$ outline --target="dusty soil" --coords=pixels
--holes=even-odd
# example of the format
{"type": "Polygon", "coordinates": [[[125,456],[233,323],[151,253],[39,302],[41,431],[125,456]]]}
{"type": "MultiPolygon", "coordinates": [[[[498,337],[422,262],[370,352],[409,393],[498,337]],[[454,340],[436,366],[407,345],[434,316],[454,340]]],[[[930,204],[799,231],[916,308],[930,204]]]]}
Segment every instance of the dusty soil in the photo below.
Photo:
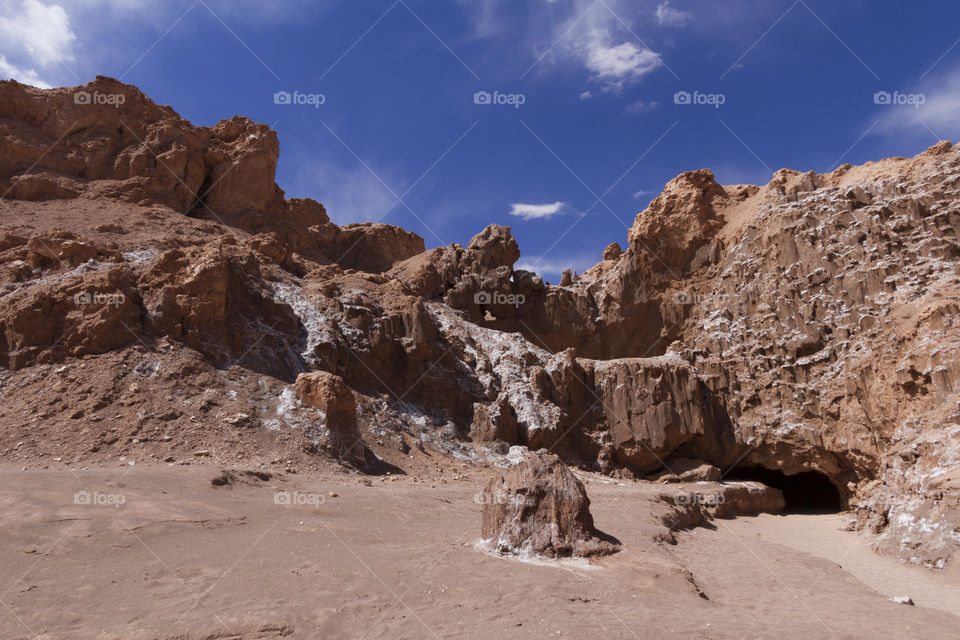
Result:
{"type": "Polygon", "coordinates": [[[360,476],[337,469],[270,475],[253,466],[225,475],[217,465],[168,466],[144,464],[92,469],[0,467],[0,638],[463,638],[486,637],[507,638],[953,638],[960,624],[957,576],[905,566],[869,551],[857,534],[840,530],[850,516],[766,516],[713,521],[712,527],[677,532],[677,544],[653,541],[664,529],[654,518],[662,485],[618,481],[584,473],[597,527],[622,541],[624,551],[598,561],[528,562],[491,556],[478,548],[480,509],[474,498],[489,471],[463,467],[445,459],[441,469],[421,453],[407,475],[360,476]],[[894,595],[912,596],[918,606],[897,605],[888,599],[894,595]]]}
{"type": "MultiPolygon", "coordinates": [[[[960,577],[948,567],[946,572],[936,572],[902,562],[895,558],[879,556],[869,541],[859,536],[852,536],[845,530],[851,520],[848,514],[826,515],[793,515],[785,517],[761,514],[754,518],[743,518],[719,523],[721,533],[754,543],[759,540],[787,547],[834,562],[860,581],[881,594],[890,597],[910,597],[917,605],[956,614],[960,605],[960,577]]],[[[704,537],[700,531],[690,531],[690,541],[700,540],[704,537]]]]}

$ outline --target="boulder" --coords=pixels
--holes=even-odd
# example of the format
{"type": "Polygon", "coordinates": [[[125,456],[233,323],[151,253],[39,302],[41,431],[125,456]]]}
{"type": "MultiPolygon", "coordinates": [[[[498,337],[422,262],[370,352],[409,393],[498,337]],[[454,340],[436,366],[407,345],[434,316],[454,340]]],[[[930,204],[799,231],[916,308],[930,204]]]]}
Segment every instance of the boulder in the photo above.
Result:
{"type": "Polygon", "coordinates": [[[695,482],[711,482],[720,480],[723,472],[717,467],[701,460],[679,457],[671,457],[664,462],[668,472],[659,478],[662,481],[695,482]],[[676,479],[670,481],[671,476],[676,479]]]}
{"type": "Polygon", "coordinates": [[[782,490],[757,482],[749,481],[721,482],[698,482],[680,486],[672,494],[662,493],[661,499],[682,509],[691,509],[705,513],[710,517],[721,518],[731,518],[739,516],[750,516],[762,513],[778,514],[782,512],[786,505],[782,490]]]}
{"type": "Polygon", "coordinates": [[[781,490],[758,482],[746,481],[724,483],[721,494],[724,499],[714,506],[714,516],[722,518],[733,517],[743,515],[755,515],[761,513],[779,514],[786,506],[784,496],[781,490]]]}
{"type": "Polygon", "coordinates": [[[467,248],[467,261],[475,264],[479,269],[495,269],[501,266],[511,268],[521,255],[518,246],[512,235],[510,227],[495,224],[491,224],[469,241],[467,248]]]}
{"type": "Polygon", "coordinates": [[[622,249],[618,242],[613,242],[604,249],[602,256],[604,261],[610,261],[617,260],[622,254],[622,249]]]}
{"type": "Polygon", "coordinates": [[[491,541],[495,551],[506,554],[554,557],[588,557],[612,554],[621,549],[618,542],[595,529],[593,519],[589,509],[590,502],[582,483],[558,457],[543,450],[532,452],[515,446],[509,453],[514,465],[489,480],[485,488],[482,512],[482,537],[491,541]]]}

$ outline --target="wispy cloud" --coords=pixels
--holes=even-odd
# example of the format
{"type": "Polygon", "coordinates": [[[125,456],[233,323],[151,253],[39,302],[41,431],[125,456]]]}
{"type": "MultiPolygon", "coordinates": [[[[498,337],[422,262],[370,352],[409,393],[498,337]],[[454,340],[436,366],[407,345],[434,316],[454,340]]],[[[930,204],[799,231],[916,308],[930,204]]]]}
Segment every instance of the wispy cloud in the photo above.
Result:
{"type": "Polygon", "coordinates": [[[886,133],[896,133],[909,130],[927,130],[941,138],[960,139],[960,65],[930,79],[916,89],[895,91],[887,90],[877,93],[874,97],[874,102],[878,104],[877,109],[881,109],[881,116],[877,130],[886,133]]]}
{"type": "Polygon", "coordinates": [[[535,204],[515,203],[511,204],[511,208],[510,215],[518,217],[524,220],[545,219],[559,214],[563,212],[566,206],[564,202],[557,202],[546,204],[535,204]]]}
{"type": "Polygon", "coordinates": [[[22,69],[8,62],[4,56],[0,54],[0,78],[17,80],[19,82],[37,87],[43,89],[51,88],[51,85],[41,79],[35,70],[31,69],[22,69]]]}
{"type": "Polygon", "coordinates": [[[655,16],[658,24],[662,26],[671,26],[678,27],[683,26],[693,18],[692,12],[671,8],[668,1],[664,1],[659,4],[656,9],[655,16]]]}
{"type": "Polygon", "coordinates": [[[289,195],[302,195],[314,198],[324,204],[332,221],[338,224],[344,224],[360,222],[373,222],[396,223],[392,216],[404,207],[401,203],[394,206],[396,199],[376,177],[363,167],[349,168],[334,162],[310,162],[305,160],[294,176],[294,185],[289,195]]]}
{"type": "Polygon", "coordinates": [[[632,194],[633,199],[638,199],[653,194],[653,191],[645,190],[638,190],[632,194]]]}
{"type": "Polygon", "coordinates": [[[187,18],[176,28],[187,29],[199,18],[211,12],[228,25],[297,22],[326,10],[338,0],[285,0],[281,2],[265,3],[260,0],[206,0],[197,6],[190,0],[171,0],[164,2],[149,0],[3,0],[0,4],[0,46],[3,50],[4,61],[0,68],[0,75],[45,88],[54,80],[75,83],[90,72],[109,73],[111,69],[122,71],[125,67],[110,66],[128,58],[130,62],[181,16],[187,18]]]}
{"type": "MultiPolygon", "coordinates": [[[[532,53],[531,65],[522,74],[560,69],[586,72],[591,82],[597,85],[601,93],[618,93],[626,86],[639,82],[647,75],[664,64],[660,54],[643,42],[637,32],[643,23],[641,16],[650,17],[651,0],[639,3],[634,0],[549,0],[522,4],[523,9],[518,12],[518,3],[507,0],[457,0],[469,14],[474,37],[501,38],[510,33],[510,42],[519,42],[532,53]]],[[[592,98],[592,93],[584,91],[580,99],[592,98]]]]}
{"type": "Polygon", "coordinates": [[[625,106],[625,112],[636,115],[638,114],[647,113],[654,110],[659,106],[659,102],[655,101],[647,101],[639,100],[625,106]]]}

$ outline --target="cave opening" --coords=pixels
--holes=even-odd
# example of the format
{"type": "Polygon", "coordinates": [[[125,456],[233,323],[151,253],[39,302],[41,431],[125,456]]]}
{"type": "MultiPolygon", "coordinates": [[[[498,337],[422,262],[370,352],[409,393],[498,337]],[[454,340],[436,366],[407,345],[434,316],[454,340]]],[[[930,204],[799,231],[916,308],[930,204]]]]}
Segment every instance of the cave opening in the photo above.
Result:
{"type": "Polygon", "coordinates": [[[841,512],[844,508],[844,502],[838,489],[825,474],[815,471],[807,471],[792,475],[788,475],[780,471],[757,466],[748,466],[734,469],[725,476],[726,480],[747,480],[760,482],[768,486],[778,488],[783,492],[786,504],[783,514],[828,514],[841,512]]]}

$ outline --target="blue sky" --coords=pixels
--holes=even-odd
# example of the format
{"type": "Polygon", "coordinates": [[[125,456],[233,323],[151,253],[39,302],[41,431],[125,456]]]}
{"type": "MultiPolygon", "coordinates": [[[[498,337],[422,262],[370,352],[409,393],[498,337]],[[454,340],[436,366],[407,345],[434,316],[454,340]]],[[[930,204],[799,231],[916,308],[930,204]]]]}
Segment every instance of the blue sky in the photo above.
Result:
{"type": "Polygon", "coordinates": [[[522,248],[521,263],[554,280],[564,267],[582,270],[599,260],[603,247],[615,240],[624,245],[631,220],[679,172],[708,166],[722,183],[766,183],[779,167],[828,171],[840,163],[916,154],[942,138],[957,139],[960,120],[960,2],[939,0],[909,4],[896,0],[369,0],[170,0],[0,0],[0,75],[43,86],[73,86],[102,73],[139,86],[158,103],[169,104],[195,124],[208,125],[240,113],[278,130],[282,152],[276,180],[289,196],[310,196],[324,203],[335,222],[383,221],[421,234],[429,247],[467,240],[490,222],[510,225],[522,248]]]}

